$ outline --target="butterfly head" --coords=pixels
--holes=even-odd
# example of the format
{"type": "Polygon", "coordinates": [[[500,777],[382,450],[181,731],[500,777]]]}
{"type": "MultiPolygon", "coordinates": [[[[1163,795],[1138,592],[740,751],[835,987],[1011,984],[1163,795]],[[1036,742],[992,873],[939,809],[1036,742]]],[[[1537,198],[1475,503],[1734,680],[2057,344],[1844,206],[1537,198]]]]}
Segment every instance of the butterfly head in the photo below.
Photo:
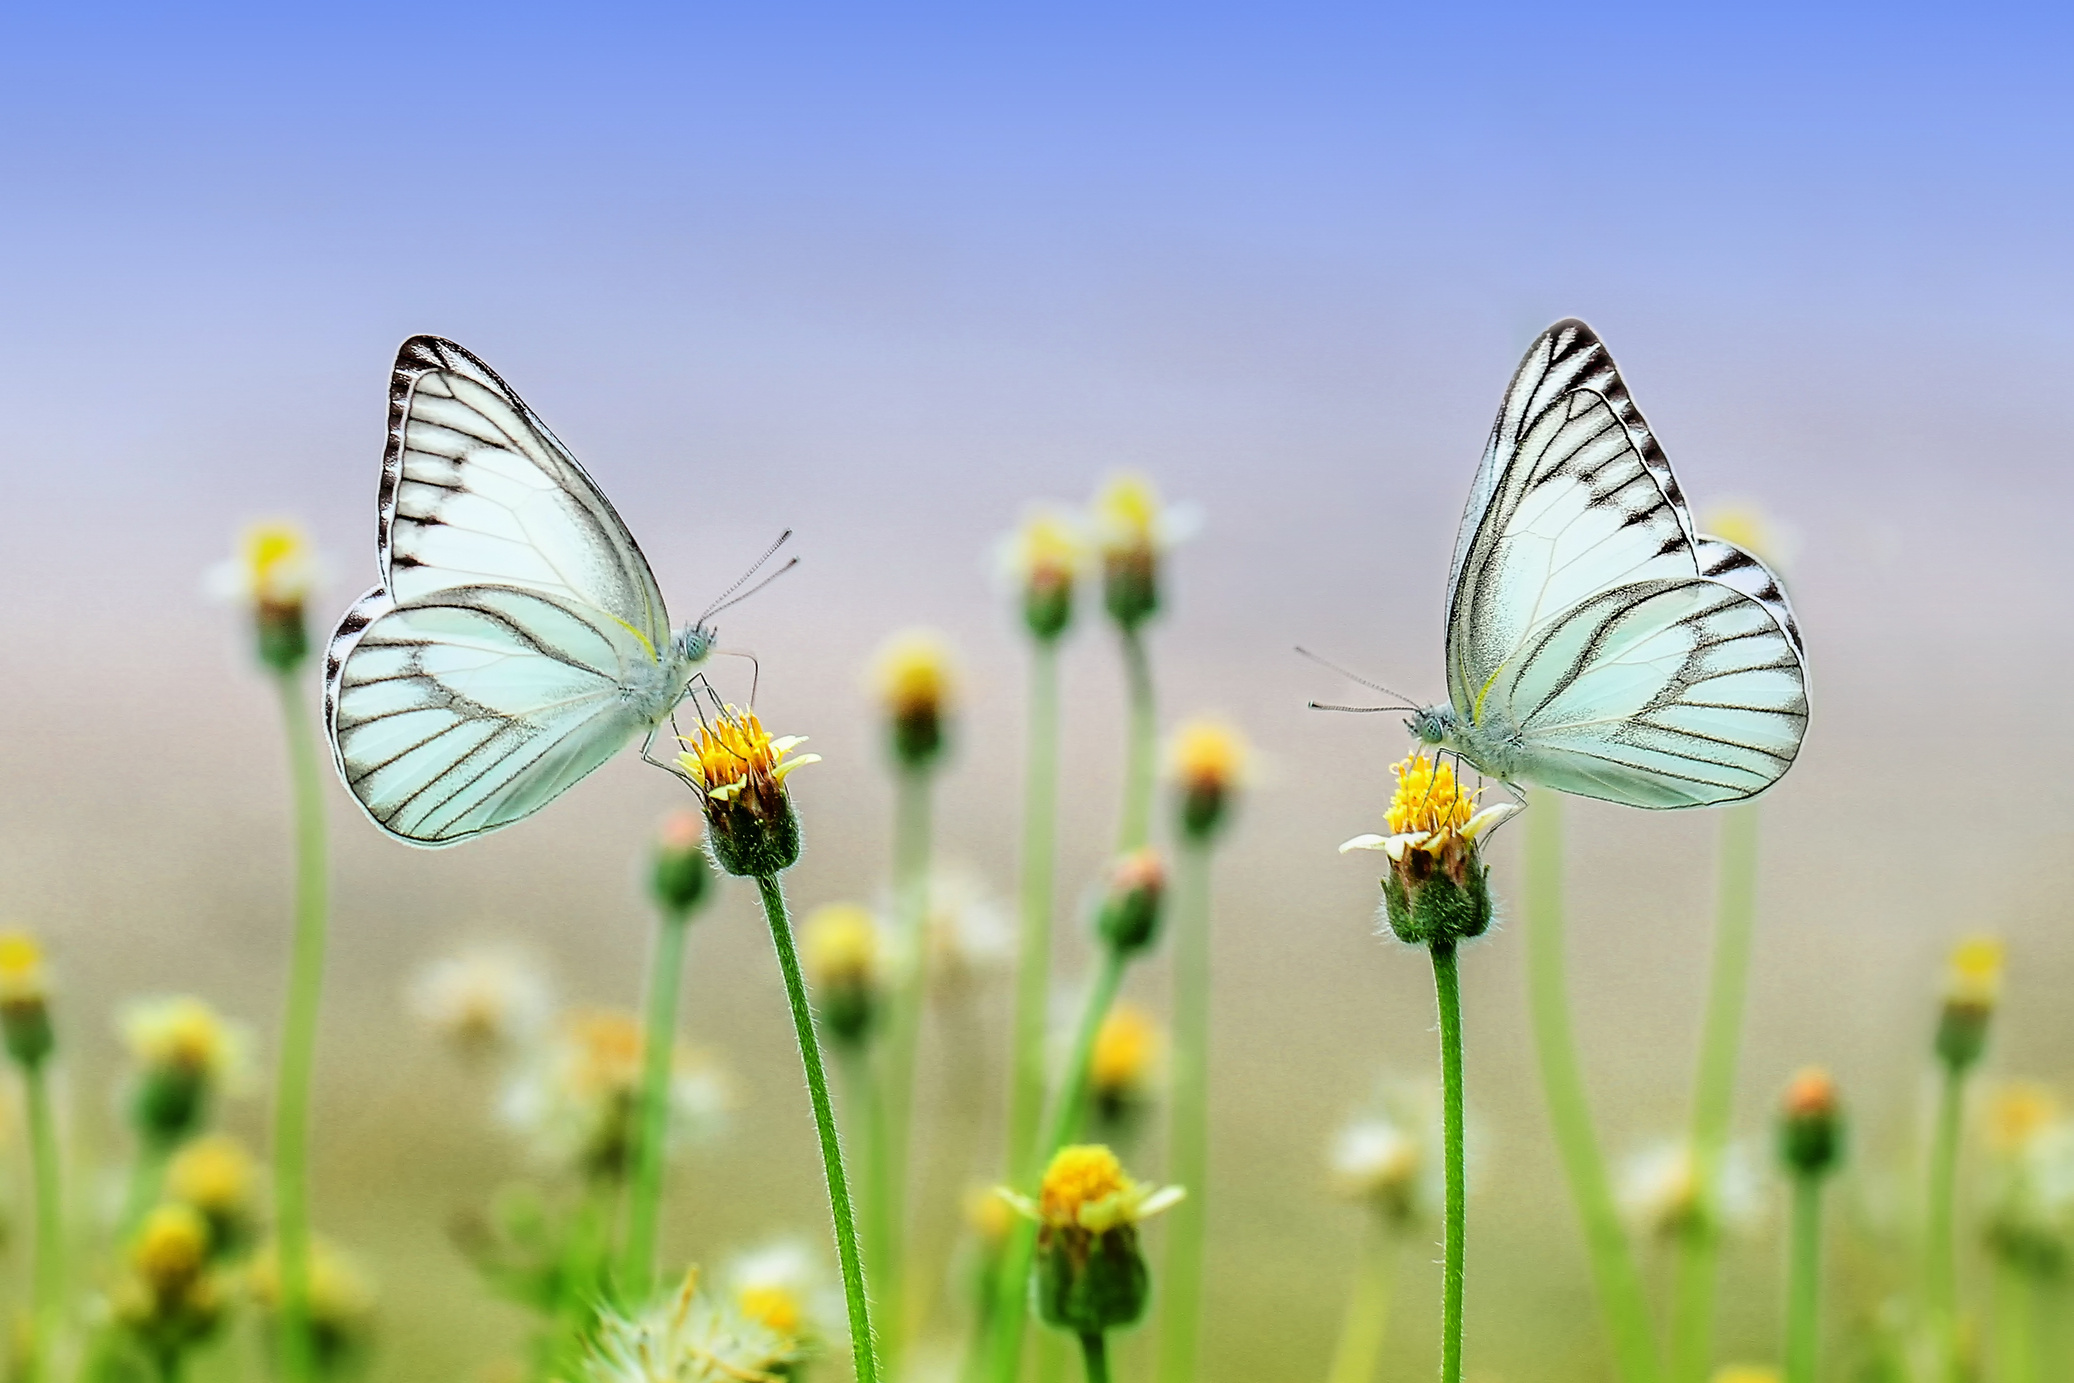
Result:
{"type": "Polygon", "coordinates": [[[1451,707],[1443,705],[1427,707],[1419,710],[1405,722],[1407,730],[1424,745],[1439,746],[1447,743],[1455,717],[1451,707]]]}
{"type": "Polygon", "coordinates": [[[712,652],[717,636],[717,630],[714,626],[701,622],[694,622],[675,632],[672,642],[674,651],[686,666],[702,663],[712,652]]]}

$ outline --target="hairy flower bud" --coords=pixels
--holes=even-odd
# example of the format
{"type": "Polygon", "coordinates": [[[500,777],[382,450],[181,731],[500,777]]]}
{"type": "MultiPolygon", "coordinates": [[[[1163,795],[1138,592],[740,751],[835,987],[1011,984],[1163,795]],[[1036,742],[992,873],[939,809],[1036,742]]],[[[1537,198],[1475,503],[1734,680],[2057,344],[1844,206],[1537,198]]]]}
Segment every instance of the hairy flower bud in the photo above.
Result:
{"type": "Polygon", "coordinates": [[[1120,858],[1112,870],[1109,890],[1096,917],[1096,933],[1108,947],[1126,955],[1146,949],[1157,939],[1165,888],[1165,868],[1157,849],[1146,847],[1120,858]]]}
{"type": "Polygon", "coordinates": [[[1836,1084],[1826,1071],[1812,1067],[1797,1074],[1787,1087],[1782,1102],[1778,1129],[1780,1158],[1789,1171],[1797,1175],[1818,1176],[1833,1170],[1842,1158],[1844,1147],[1844,1123],[1836,1084]]]}

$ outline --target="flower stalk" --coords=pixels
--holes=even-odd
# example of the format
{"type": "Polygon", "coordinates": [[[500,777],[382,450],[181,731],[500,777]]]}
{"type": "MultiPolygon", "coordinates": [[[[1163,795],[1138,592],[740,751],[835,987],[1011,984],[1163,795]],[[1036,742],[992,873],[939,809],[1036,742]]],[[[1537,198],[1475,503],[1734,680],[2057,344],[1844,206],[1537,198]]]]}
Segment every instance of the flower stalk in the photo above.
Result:
{"type": "Polygon", "coordinates": [[[1759,805],[1751,801],[1725,809],[1720,816],[1719,883],[1713,954],[1693,1104],[1690,1143],[1697,1198],[1692,1223],[1680,1237],[1678,1266],[1671,1317],[1670,1375],[1674,1383],[1705,1383],[1712,1348],[1720,1241],[1718,1180],[1729,1133],[1754,934],[1758,873],[1759,805]]]}
{"type": "Polygon", "coordinates": [[[1562,891],[1562,837],[1559,795],[1549,792],[1538,797],[1527,819],[1525,902],[1530,1016],[1542,1081],[1560,1157],[1582,1223],[1595,1284],[1621,1383],[1655,1383],[1660,1369],[1641,1280],[1621,1224],[1595,1134],[1577,1054],[1564,973],[1564,917],[1562,891]]]}
{"type": "Polygon", "coordinates": [[[2003,955],[2001,943],[1991,937],[1973,937],[1960,942],[1952,952],[1946,994],[1933,1047],[1942,1072],[1928,1173],[1926,1228],[1925,1292],[1932,1331],[1949,1370],[1958,1368],[1958,1318],[1957,1255],[1954,1226],[1957,1173],[1968,1077],[1985,1053],[1991,1018],[1999,1000],[2003,955]]]}
{"type": "Polygon", "coordinates": [[[1372,1383],[1387,1331],[1396,1244],[1395,1235],[1379,1223],[1371,1227],[1328,1370],[1326,1383],[1372,1383]]]}
{"type": "Polygon", "coordinates": [[[1844,1130],[1836,1087],[1826,1072],[1810,1069],[1797,1076],[1787,1088],[1779,1124],[1779,1154],[1792,1186],[1792,1199],[1785,1354],[1787,1383],[1815,1383],[1819,1365],[1820,1339],[1819,1295],[1822,1255],[1822,1194],[1827,1177],[1837,1168],[1843,1154],[1844,1130]]]}
{"type": "Polygon", "coordinates": [[[1007,1128],[1009,1166],[1028,1156],[1037,1136],[1046,1083],[1044,1036],[1052,976],[1052,942],[1056,856],[1056,799],[1058,780],[1059,690],[1058,656],[1055,638],[1033,638],[1030,672],[1019,921],[1010,1098],[1007,1128]]]}
{"type": "Polygon", "coordinates": [[[1436,940],[1430,947],[1435,978],[1442,1066],[1445,1182],[1442,1355],[1442,1383],[1461,1383],[1464,1322],[1466,1214],[1464,1139],[1463,1051],[1457,947],[1454,942],[1436,940]]]}

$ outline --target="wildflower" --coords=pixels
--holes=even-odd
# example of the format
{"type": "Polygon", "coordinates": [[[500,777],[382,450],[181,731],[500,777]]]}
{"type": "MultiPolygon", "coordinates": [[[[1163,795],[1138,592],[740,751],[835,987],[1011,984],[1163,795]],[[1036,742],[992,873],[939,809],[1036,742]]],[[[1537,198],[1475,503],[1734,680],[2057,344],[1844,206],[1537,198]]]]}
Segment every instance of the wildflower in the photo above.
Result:
{"type": "Polygon", "coordinates": [[[1620,1198],[1627,1213],[1647,1234],[1660,1239],[1675,1239],[1701,1231],[1709,1212],[1716,1218],[1718,1228],[1748,1226],[1759,1212],[1757,1178],[1744,1148],[1732,1147],[1721,1158],[1714,1172],[1714,1194],[1710,1208],[1691,1147],[1682,1141],[1668,1140],[1648,1146],[1627,1160],[1620,1182],[1620,1198]]]}
{"type": "Polygon", "coordinates": [[[1115,951],[1126,955],[1148,948],[1157,937],[1165,889],[1165,866],[1157,849],[1146,847],[1121,857],[1111,869],[1109,890],[1097,914],[1097,932],[1105,944],[1115,951]]]}
{"type": "Polygon", "coordinates": [[[236,1138],[226,1134],[210,1134],[190,1141],[175,1155],[167,1169],[165,1188],[168,1199],[196,1210],[209,1223],[212,1251],[221,1252],[244,1243],[253,1226],[257,1168],[252,1156],[236,1138]]]}
{"type": "Polygon", "coordinates": [[[1991,1149],[2000,1156],[2019,1156],[2037,1136],[2053,1126],[2063,1114],[2060,1101],[2051,1089],[2033,1082],[2017,1081],[2001,1086],[1987,1103],[1985,1118],[1987,1140],[1991,1149]]]}
{"type": "Polygon", "coordinates": [[[1037,1290],[1040,1315],[1047,1323],[1082,1335],[1097,1334],[1136,1322],[1143,1313],[1149,1294],[1149,1272],[1138,1247],[1136,1225],[1181,1201],[1184,1193],[1178,1186],[1156,1189],[1131,1180],[1110,1148],[1098,1145],[1073,1145],[1060,1149],[1045,1172],[1036,1204],[1005,1190],[1000,1194],[1025,1215],[1039,1221],[1037,1290]]]}
{"type": "Polygon", "coordinates": [[[813,1253],[799,1241],[782,1240],[736,1257],[724,1274],[737,1310],[748,1319],[762,1324],[775,1334],[799,1345],[820,1337],[824,1322],[836,1313],[830,1312],[822,1271],[813,1253]]]}
{"type": "Polygon", "coordinates": [[[1097,1033],[1089,1064],[1090,1097],[1098,1117],[1109,1124],[1121,1123],[1133,1114],[1147,1099],[1164,1046],[1163,1034],[1149,1013],[1133,1004],[1119,1002],[1110,1009],[1097,1033]]]}
{"type": "Polygon", "coordinates": [[[1479,792],[1464,792],[1451,763],[1416,751],[1392,768],[1398,782],[1386,817],[1390,836],[1362,835],[1343,843],[1339,850],[1372,849],[1386,853],[1391,869],[1382,882],[1387,920],[1395,936],[1409,944],[1450,943],[1482,934],[1490,925],[1493,909],[1488,887],[1488,870],[1479,857],[1478,839],[1519,808],[1511,803],[1477,808],[1479,792]]]}
{"type": "Polygon", "coordinates": [[[210,1005],[191,995],[141,1001],[127,1007],[120,1026],[138,1069],[131,1116],[145,1142],[168,1148],[193,1132],[204,1118],[213,1095],[247,1075],[250,1041],[245,1029],[222,1018],[210,1005]]]}
{"type": "Polygon", "coordinates": [[[673,918],[687,918],[708,895],[712,868],[702,847],[703,823],[699,813],[681,809],[666,817],[657,833],[650,879],[651,891],[661,908],[673,918]]]}
{"type": "Polygon", "coordinates": [[[725,705],[712,724],[705,724],[682,742],[681,769],[699,795],[706,819],[712,856],[724,871],[739,876],[763,877],[777,874],[798,860],[801,833],[784,781],[794,769],[819,761],[819,755],[790,756],[804,737],[770,738],[755,714],[725,705]]]}
{"type": "Polygon", "coordinates": [[[741,1312],[734,1303],[712,1299],[698,1292],[695,1269],[675,1295],[637,1314],[608,1309],[602,1315],[577,1376],[577,1383],[775,1383],[800,1356],[796,1340],[741,1312]]]}
{"type": "Polygon", "coordinates": [[[879,919],[868,909],[856,904],[838,903],[821,906],[808,916],[800,932],[802,963],[811,984],[817,1020],[832,1039],[851,1047],[865,1042],[884,1002],[886,978],[885,940],[879,919]]]}
{"type": "MultiPolygon", "coordinates": [[[[374,1286],[356,1261],[322,1238],[313,1241],[309,1267],[307,1310],[312,1350],[320,1374],[330,1373],[361,1350],[371,1334],[376,1298],[374,1286]]],[[[282,1299],[277,1246],[269,1245],[257,1254],[246,1275],[253,1298],[267,1313],[278,1313],[282,1299]]]]}
{"type": "MultiPolygon", "coordinates": [[[[573,1164],[592,1177],[617,1178],[626,1172],[633,1145],[645,1044],[641,1022],[631,1013],[608,1011],[578,1011],[567,1016],[556,1034],[515,1081],[505,1103],[506,1116],[533,1135],[541,1151],[552,1160],[573,1164]]],[[[709,1057],[690,1047],[678,1047],[674,1053],[669,1098],[672,1131],[679,1137],[694,1137],[716,1128],[731,1099],[726,1079],[709,1057]]]]}
{"type": "Polygon", "coordinates": [[[874,659],[873,681],[887,718],[894,759],[905,769],[925,768],[940,758],[946,746],[946,716],[955,696],[955,674],[948,645],[935,631],[916,629],[897,634],[884,644],[874,659]]]}
{"type": "Polygon", "coordinates": [[[1984,1052],[1990,1019],[1999,999],[2004,960],[2004,945],[1997,937],[1977,936],[1962,940],[1951,951],[1945,996],[1935,1047],[1940,1058],[1956,1072],[1972,1066],[1984,1052]]]}
{"type": "Polygon", "coordinates": [[[2007,1266],[2041,1280],[2061,1277],[2074,1257],[2074,1120],[2064,1115],[2051,1092],[2034,1085],[2016,1085],[1998,1093],[1988,1110],[1990,1144],[1996,1154],[1994,1189],[1985,1232],[1987,1247],[2007,1266]]]}
{"type": "Polygon", "coordinates": [[[1024,622],[1034,637],[1047,644],[1059,638],[1070,624],[1076,579],[1086,560],[1086,539],[1074,515],[1046,505],[1029,510],[1019,528],[1003,543],[1002,566],[1022,594],[1024,622]]]}
{"type": "Polygon", "coordinates": [[[171,1356],[210,1333],[222,1316],[222,1293],[209,1269],[211,1234],[207,1221],[190,1206],[174,1204],[159,1206],[146,1217],[129,1249],[126,1276],[114,1292],[113,1308],[116,1319],[156,1356],[171,1356]]]}
{"type": "Polygon", "coordinates": [[[1777,1370],[1766,1366],[1746,1365],[1723,1365],[1713,1374],[1711,1383],[1781,1383],[1781,1375],[1777,1370]]]}
{"type": "Polygon", "coordinates": [[[969,1187],[962,1201],[965,1222],[990,1257],[1006,1244],[1015,1220],[1016,1208],[995,1185],[969,1187]]]}
{"type": "Polygon", "coordinates": [[[288,673],[300,666],[310,652],[303,609],[321,571],[306,531],[292,522],[275,520],[249,525],[241,535],[235,556],[211,569],[205,582],[215,597],[247,607],[253,615],[259,660],[275,672],[288,673]]]}
{"type": "Polygon", "coordinates": [[[547,983],[537,966],[519,952],[502,949],[477,949],[435,961],[419,969],[409,988],[410,1007],[418,1018],[465,1057],[473,1058],[516,1048],[537,1034],[547,1022],[553,1004],[547,983]]]}
{"type": "Polygon", "coordinates": [[[1826,1071],[1810,1067],[1794,1077],[1783,1096],[1779,1125],[1779,1147],[1781,1159],[1792,1174],[1803,1176],[1819,1176],[1831,1171],[1842,1157],[1844,1129],[1837,1087],[1826,1071]]]}
{"type": "Polygon", "coordinates": [[[1249,753],[1244,737],[1233,727],[1213,719],[1198,719],[1183,726],[1176,736],[1170,752],[1173,775],[1181,792],[1180,817],[1183,834],[1191,841],[1204,842],[1211,838],[1225,821],[1232,796],[1245,779],[1249,753]]]}
{"type": "Polygon", "coordinates": [[[1389,1223],[1396,1225],[1411,1221],[1424,1207],[1425,1183],[1432,1160],[1419,1140],[1389,1117],[1367,1116],[1341,1128],[1330,1150],[1330,1169],[1343,1195],[1375,1206],[1389,1223]]]}
{"type": "Polygon", "coordinates": [[[49,980],[42,947],[31,935],[17,932],[0,935],[0,1033],[12,1058],[24,1068],[37,1068],[50,1053],[55,1043],[48,1010],[49,980]]]}
{"type": "Polygon", "coordinates": [[[949,993],[967,987],[985,974],[1006,970],[1014,958],[1014,930],[1003,910],[978,877],[969,871],[948,867],[932,871],[927,882],[922,925],[931,982],[949,993]]]}
{"type": "Polygon", "coordinates": [[[1700,514],[1700,526],[1705,533],[1731,543],[1758,558],[1775,572],[1790,559],[1794,546],[1791,534],[1782,529],[1768,512],[1752,502],[1733,502],[1712,506],[1700,514]]]}
{"type": "Polygon", "coordinates": [[[1163,507],[1152,481],[1140,474],[1122,471],[1111,476],[1097,493],[1093,506],[1093,528],[1103,567],[1105,604],[1113,620],[1127,632],[1133,631],[1160,608],[1160,563],[1165,551],[1180,539],[1187,524],[1171,510],[1163,507]]]}

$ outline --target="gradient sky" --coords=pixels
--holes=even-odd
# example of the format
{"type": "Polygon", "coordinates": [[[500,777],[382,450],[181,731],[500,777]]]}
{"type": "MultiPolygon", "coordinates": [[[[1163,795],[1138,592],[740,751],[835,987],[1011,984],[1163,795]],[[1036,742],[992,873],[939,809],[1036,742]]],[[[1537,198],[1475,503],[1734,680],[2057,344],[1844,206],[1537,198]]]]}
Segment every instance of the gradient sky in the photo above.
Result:
{"type": "MultiPolygon", "coordinates": [[[[1373,876],[1331,869],[1330,844],[1373,825],[1392,728],[1302,714],[1302,698],[1341,690],[1284,651],[1301,640],[1437,696],[1441,593],[1457,515],[1504,381],[1534,331],[1568,313],[1600,328],[1693,497],[1761,496],[1800,533],[1791,576],[1811,648],[1817,714],[1806,758],[1766,808],[1772,865],[1750,1090],[1815,1057],[1865,1081],[1868,1144],[1908,1125],[1906,1061],[1873,1034],[1910,1016],[1952,930],[1982,919],[2017,935],[2036,994],[2074,985],[2058,864],[2074,831],[2066,518],[2074,493],[2064,412],[2074,361],[2074,88],[2066,7],[1552,6],[128,7],[13,4],[0,22],[0,714],[0,916],[30,916],[61,939],[83,1008],[148,984],[274,984],[281,884],[273,713],[197,579],[245,517],[302,514],[329,553],[328,617],[367,581],[388,362],[411,332],[452,335],[500,369],[588,464],[640,536],[682,616],[791,524],[806,565],[729,620],[763,657],[770,714],[829,755],[803,790],[822,822],[802,893],[863,892],[884,845],[871,725],[852,689],[872,645],[901,623],[941,624],[967,649],[972,707],[947,845],[1007,877],[1021,661],[981,564],[1026,497],[1081,498],[1111,465],[1142,465],[1206,514],[1159,637],[1171,706],[1238,713],[1279,765],[1232,853],[1230,1058],[1263,1119],[1226,1130],[1263,1179],[1230,1201],[1250,1224],[1288,1213],[1277,1299],[1320,1355],[1337,1291],[1346,1217],[1310,1201],[1319,1139],[1379,1062],[1427,1058],[1428,981],[1364,937],[1373,876]],[[1966,825],[1974,869],[1924,870],[1925,830],[1966,825]],[[1950,760],[1988,766],[1990,782],[1924,789],[1950,760]]],[[[435,1218],[468,1192],[481,1131],[410,1117],[379,1073],[437,1084],[395,1013],[399,971],[450,936],[440,918],[504,919],[563,949],[573,988],[624,997],[639,969],[643,921],[627,848],[676,790],[663,776],[619,763],[549,815],[478,847],[426,857],[380,842],[335,795],[342,878],[333,1040],[351,1039],[328,1117],[363,1156],[322,1172],[400,1284],[435,1218]],[[417,1201],[385,1210],[390,1183],[435,1176],[417,1201]]],[[[1595,1078],[1626,1095],[1611,1140],[1676,1116],[1700,968],[1693,937],[1708,909],[1708,821],[1580,810],[1580,963],[1595,1078]]],[[[1516,938],[1497,937],[1469,980],[1493,1140],[1532,1175],[1492,1185],[1491,1261],[1569,1230],[1554,1196],[1518,1014],[1516,938]]],[[[1116,691],[1104,641],[1085,637],[1069,656],[1070,764],[1094,805],[1067,825],[1067,871],[1087,878],[1106,841],[1116,691]]],[[[466,1289],[444,1258],[423,1294],[400,1290],[392,1377],[453,1378],[434,1300],[466,1289]]],[[[768,988],[700,994],[692,1011],[761,1057],[790,1059],[768,988]]],[[[2012,1022],[2008,1049],[2064,1079],[2071,1021],[2049,1003],[2012,1022]]],[[[791,1105],[744,1118],[785,1138],[784,1195],[811,1212],[814,1174],[791,1105]]],[[[1519,1320],[1575,1321],[1579,1302],[1538,1280],[1519,1320]]],[[[746,926],[712,964],[765,974],[746,926]]]]}

